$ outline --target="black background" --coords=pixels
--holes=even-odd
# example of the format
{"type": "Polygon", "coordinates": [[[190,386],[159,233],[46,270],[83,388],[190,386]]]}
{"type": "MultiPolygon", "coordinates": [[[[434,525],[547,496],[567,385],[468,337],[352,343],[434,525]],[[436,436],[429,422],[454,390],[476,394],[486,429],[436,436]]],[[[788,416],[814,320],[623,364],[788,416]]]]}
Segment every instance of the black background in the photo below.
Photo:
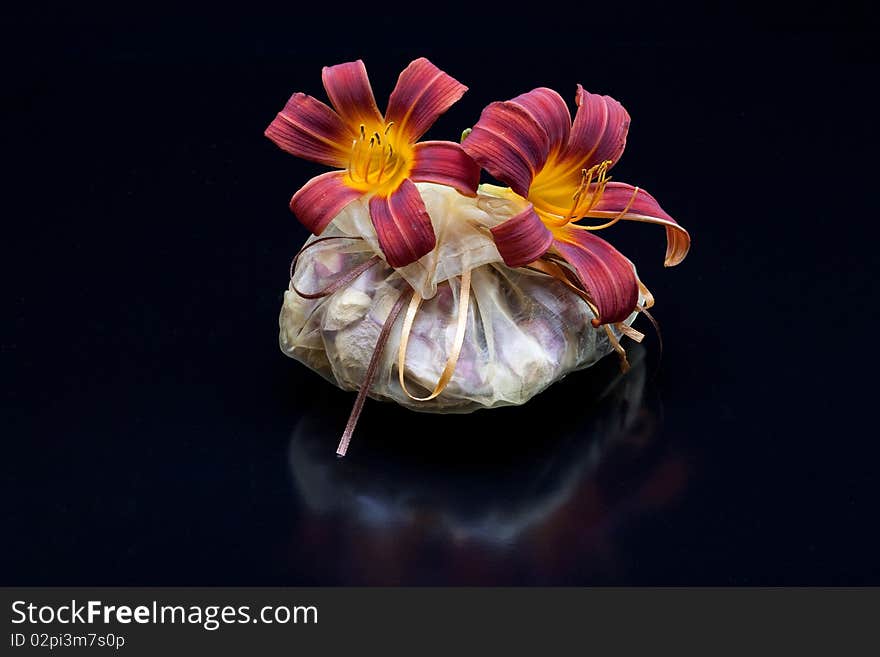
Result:
{"type": "Polygon", "coordinates": [[[876,305],[873,281],[876,165],[875,36],[866,4],[711,10],[539,4],[526,14],[428,7],[318,6],[303,14],[292,3],[283,10],[194,8],[173,11],[34,7],[4,14],[4,153],[2,389],[4,504],[1,583],[9,585],[445,584],[879,584],[874,380],[876,305]],[[666,348],[658,371],[656,339],[647,339],[641,366],[598,401],[617,369],[611,361],[569,377],[525,406],[462,417],[434,417],[369,401],[346,460],[332,455],[353,399],[279,353],[276,321],[290,258],[307,235],[287,210],[289,195],[321,168],[285,155],[261,134],[293,90],[321,97],[320,67],[361,57],[366,63],[381,108],[403,66],[424,55],[471,88],[427,135],[452,139],[476,121],[482,106],[544,84],[572,99],[576,82],[622,100],[633,118],[627,150],[614,177],[649,189],[693,235],[692,253],[679,268],[663,270],[663,231],[640,224],[618,226],[607,236],[635,261],[655,295],[666,348]]]}

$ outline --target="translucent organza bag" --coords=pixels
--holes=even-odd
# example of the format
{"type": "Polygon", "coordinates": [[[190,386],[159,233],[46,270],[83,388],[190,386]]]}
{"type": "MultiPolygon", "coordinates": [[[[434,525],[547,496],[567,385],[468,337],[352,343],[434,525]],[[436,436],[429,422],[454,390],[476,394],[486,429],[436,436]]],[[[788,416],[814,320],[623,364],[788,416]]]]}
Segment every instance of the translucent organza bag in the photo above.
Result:
{"type": "MultiPolygon", "coordinates": [[[[437,248],[413,264],[395,270],[383,260],[365,202],[355,202],[346,207],[320,238],[311,237],[295,262],[280,317],[280,344],[284,353],[300,361],[342,389],[359,390],[368,384],[370,397],[393,401],[419,412],[466,413],[481,408],[521,404],[572,371],[589,366],[612,351],[623,327],[592,327],[594,315],[589,305],[563,283],[541,272],[505,266],[488,231],[512,213],[505,200],[484,194],[469,199],[449,187],[419,182],[418,188],[432,221],[437,238],[437,248]],[[385,337],[379,339],[397,303],[402,320],[392,321],[385,337]],[[372,372],[367,372],[379,346],[384,346],[372,372]]],[[[636,317],[635,311],[623,325],[636,317]]]]}

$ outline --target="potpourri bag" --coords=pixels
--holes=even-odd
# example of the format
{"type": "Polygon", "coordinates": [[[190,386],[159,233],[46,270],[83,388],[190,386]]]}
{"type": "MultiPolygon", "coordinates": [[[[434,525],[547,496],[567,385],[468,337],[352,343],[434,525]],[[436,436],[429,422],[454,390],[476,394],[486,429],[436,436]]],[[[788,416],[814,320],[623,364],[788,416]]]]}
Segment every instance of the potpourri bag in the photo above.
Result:
{"type": "Polygon", "coordinates": [[[630,324],[654,304],[631,262],[595,233],[624,220],[663,224],[667,237],[666,266],[676,265],[687,255],[690,237],[644,189],[611,180],[607,173],[623,152],[630,117],[616,100],[577,89],[575,117],[559,94],[544,87],[486,107],[474,128],[464,132],[462,142],[418,141],[435,120],[467,89],[422,57],[402,72],[383,116],[377,108],[362,61],[325,68],[322,79],[333,109],[306,94],[294,93],[265,134],[287,152],[334,168],[312,179],[292,197],[290,208],[313,235],[294,258],[280,316],[280,348],[341,388],[359,392],[337,452],[344,456],[366,396],[395,402],[420,412],[465,413],[482,408],[522,404],[567,374],[615,352],[627,368],[621,337],[643,338],[630,324]],[[478,184],[481,168],[506,185],[478,184]]]}

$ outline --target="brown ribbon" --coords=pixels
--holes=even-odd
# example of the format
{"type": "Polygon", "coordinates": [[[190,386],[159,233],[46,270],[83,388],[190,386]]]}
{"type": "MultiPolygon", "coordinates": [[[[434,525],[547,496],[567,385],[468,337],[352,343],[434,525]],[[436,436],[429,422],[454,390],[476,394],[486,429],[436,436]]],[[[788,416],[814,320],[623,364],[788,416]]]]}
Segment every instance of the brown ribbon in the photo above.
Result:
{"type": "Polygon", "coordinates": [[[382,327],[362,384],[357,396],[349,418],[335,453],[340,457],[345,456],[369,390],[371,386],[389,335],[392,328],[403,307],[408,292],[404,291],[398,297],[382,327]]]}
{"type": "Polygon", "coordinates": [[[332,236],[317,239],[302,247],[292,260],[290,267],[290,274],[291,288],[301,297],[307,299],[316,299],[328,296],[353,282],[362,274],[380,261],[378,254],[373,256],[347,272],[322,290],[314,293],[305,293],[296,288],[293,282],[295,269],[299,259],[306,251],[323,242],[339,239],[364,239],[356,236],[332,236]]]}

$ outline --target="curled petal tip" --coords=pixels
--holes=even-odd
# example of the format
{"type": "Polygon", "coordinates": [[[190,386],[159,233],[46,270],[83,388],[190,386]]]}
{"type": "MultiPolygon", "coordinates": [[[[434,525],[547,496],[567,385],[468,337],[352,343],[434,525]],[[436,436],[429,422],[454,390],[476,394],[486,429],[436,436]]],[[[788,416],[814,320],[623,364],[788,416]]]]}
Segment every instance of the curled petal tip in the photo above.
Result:
{"type": "Polygon", "coordinates": [[[689,234],[684,228],[677,224],[671,225],[666,225],[667,239],[667,251],[664,262],[664,267],[671,267],[676,266],[682,262],[689,253],[691,241],[689,234]]]}
{"type": "Polygon", "coordinates": [[[690,237],[687,231],[666,212],[662,208],[653,196],[643,189],[622,182],[612,181],[607,184],[600,198],[588,214],[590,217],[628,220],[659,224],[666,228],[667,246],[664,262],[665,267],[675,266],[685,259],[690,247],[690,237]]]}
{"type": "Polygon", "coordinates": [[[630,116],[621,103],[611,97],[588,92],[578,83],[576,95],[577,110],[572,125],[568,142],[561,159],[570,166],[588,168],[594,164],[608,160],[614,165],[623,153],[630,123],[630,116]]]}

